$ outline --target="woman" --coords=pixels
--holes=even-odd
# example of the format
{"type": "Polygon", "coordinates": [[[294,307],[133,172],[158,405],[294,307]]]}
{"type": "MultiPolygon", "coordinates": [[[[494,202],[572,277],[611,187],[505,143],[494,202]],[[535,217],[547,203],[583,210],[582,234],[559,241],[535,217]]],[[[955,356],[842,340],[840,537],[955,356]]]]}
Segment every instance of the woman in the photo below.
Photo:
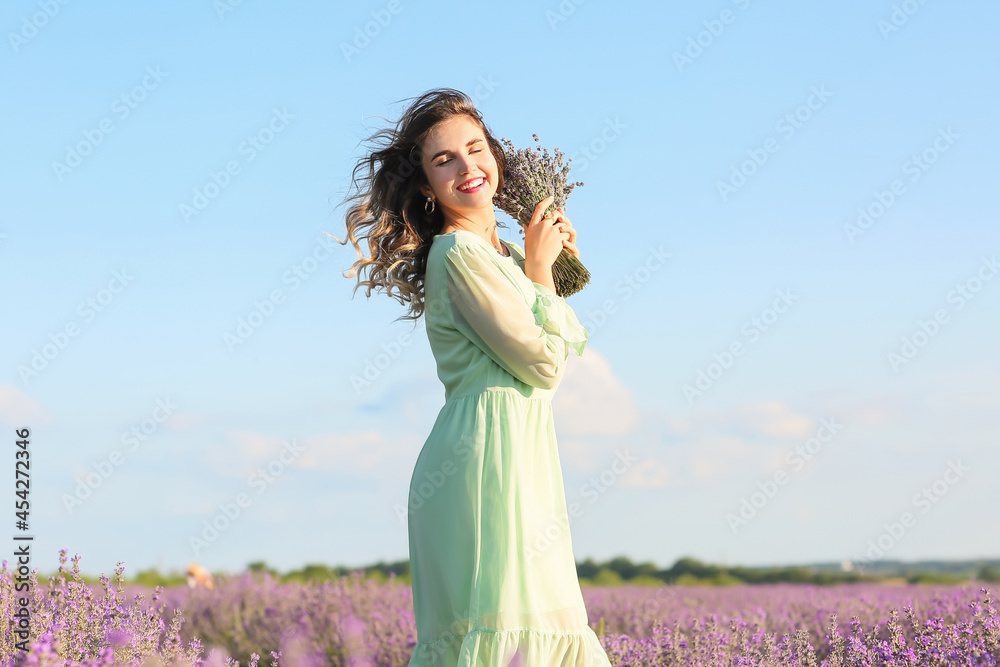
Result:
{"type": "Polygon", "coordinates": [[[610,667],[610,662],[588,622],[572,551],[563,485],[550,401],[563,376],[570,348],[581,355],[589,335],[565,300],[556,295],[550,267],[564,247],[579,256],[574,228],[563,210],[541,216],[551,197],[539,203],[524,234],[525,248],[499,238],[492,197],[503,187],[504,152],[467,96],[453,89],[438,89],[417,98],[393,129],[374,134],[386,144],[356,165],[353,184],[357,190],[347,214],[348,236],[359,255],[354,267],[371,269],[370,279],[358,283],[398,291],[397,299],[410,304],[411,320],[425,314],[426,330],[446,399],[416,462],[410,484],[408,523],[412,589],[418,639],[409,666],[452,666],[610,667]],[[366,230],[371,259],[363,258],[356,233],[366,230]],[[358,171],[368,171],[359,183],[358,171]]]}

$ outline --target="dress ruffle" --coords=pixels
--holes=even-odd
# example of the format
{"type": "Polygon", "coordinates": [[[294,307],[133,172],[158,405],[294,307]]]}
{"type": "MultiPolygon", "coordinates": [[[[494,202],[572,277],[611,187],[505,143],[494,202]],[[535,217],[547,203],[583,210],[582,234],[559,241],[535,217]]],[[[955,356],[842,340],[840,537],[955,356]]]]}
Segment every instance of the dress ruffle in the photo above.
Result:
{"type": "Polygon", "coordinates": [[[543,632],[530,629],[498,630],[483,628],[473,629],[464,636],[456,635],[446,636],[433,642],[417,644],[407,667],[453,666],[458,667],[479,667],[485,665],[500,667],[608,667],[607,656],[596,634],[589,627],[582,632],[543,632]]]}
{"type": "Polygon", "coordinates": [[[568,307],[564,297],[559,296],[548,287],[533,281],[536,293],[536,300],[532,308],[537,323],[545,332],[562,337],[578,356],[581,356],[590,335],[586,328],[582,326],[572,308],[568,307]]]}

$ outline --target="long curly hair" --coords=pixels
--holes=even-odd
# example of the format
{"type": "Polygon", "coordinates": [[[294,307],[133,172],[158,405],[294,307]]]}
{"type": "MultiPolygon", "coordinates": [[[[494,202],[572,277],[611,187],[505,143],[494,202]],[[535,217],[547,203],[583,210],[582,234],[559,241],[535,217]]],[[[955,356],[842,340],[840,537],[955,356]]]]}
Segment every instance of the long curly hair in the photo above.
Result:
{"type": "Polygon", "coordinates": [[[445,221],[440,206],[428,214],[425,210],[426,199],[419,188],[429,183],[422,166],[422,145],[434,126],[457,115],[466,115],[481,127],[498,167],[497,193],[503,188],[506,163],[504,149],[488,128],[472,101],[466,94],[452,88],[441,88],[422,93],[407,109],[394,127],[377,131],[366,140],[372,146],[353,168],[350,194],[343,201],[350,204],[345,219],[348,239],[354,246],[358,257],[344,277],[359,276],[354,291],[366,285],[366,297],[370,297],[373,288],[385,290],[387,295],[409,305],[409,314],[396,319],[418,320],[424,312],[424,280],[428,255],[433,238],[443,227],[445,221]],[[371,257],[364,258],[359,241],[367,238],[371,257]],[[370,272],[367,281],[361,278],[365,271],[370,272]]]}

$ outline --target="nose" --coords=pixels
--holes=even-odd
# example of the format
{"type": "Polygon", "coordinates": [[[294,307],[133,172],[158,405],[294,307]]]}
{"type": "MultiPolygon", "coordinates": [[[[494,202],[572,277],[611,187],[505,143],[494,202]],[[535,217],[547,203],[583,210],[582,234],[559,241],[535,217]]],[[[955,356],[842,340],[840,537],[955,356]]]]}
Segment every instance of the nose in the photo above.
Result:
{"type": "Polygon", "coordinates": [[[466,174],[470,173],[476,170],[476,162],[474,158],[470,155],[466,155],[461,158],[462,162],[461,163],[462,172],[460,173],[466,174]]]}

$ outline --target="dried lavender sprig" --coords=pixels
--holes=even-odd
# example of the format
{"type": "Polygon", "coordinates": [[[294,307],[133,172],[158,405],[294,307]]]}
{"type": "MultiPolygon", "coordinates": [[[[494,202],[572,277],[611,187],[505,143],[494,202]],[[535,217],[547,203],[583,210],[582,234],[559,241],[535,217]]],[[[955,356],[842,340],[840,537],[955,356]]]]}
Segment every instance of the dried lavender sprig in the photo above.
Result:
{"type": "MultiPolygon", "coordinates": [[[[565,206],[569,195],[575,187],[583,182],[567,183],[570,159],[563,163],[564,153],[556,147],[554,157],[546,148],[537,146],[532,149],[517,149],[511,141],[500,138],[505,149],[507,168],[504,177],[504,188],[494,196],[494,204],[520,222],[520,233],[524,235],[524,227],[529,223],[535,207],[541,201],[552,195],[553,200],[543,213],[543,215],[565,206]]],[[[566,297],[579,291],[590,281],[590,274],[577,257],[564,248],[552,266],[553,279],[557,294],[566,297]]],[[[538,143],[538,134],[532,134],[533,139],[538,143]]]]}

